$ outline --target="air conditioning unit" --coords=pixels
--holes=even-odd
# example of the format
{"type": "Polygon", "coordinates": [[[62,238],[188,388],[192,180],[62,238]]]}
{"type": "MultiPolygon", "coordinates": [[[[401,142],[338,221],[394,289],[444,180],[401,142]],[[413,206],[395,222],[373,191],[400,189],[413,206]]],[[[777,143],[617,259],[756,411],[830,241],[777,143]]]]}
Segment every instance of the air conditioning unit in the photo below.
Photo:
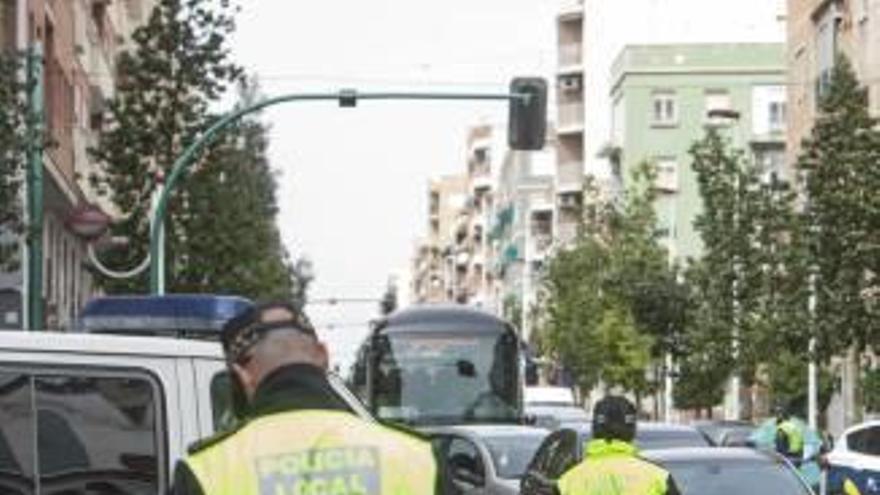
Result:
{"type": "Polygon", "coordinates": [[[559,207],[563,209],[574,209],[580,207],[579,195],[576,193],[565,193],[560,195],[558,199],[559,207]]]}
{"type": "Polygon", "coordinates": [[[565,76],[559,79],[559,90],[566,92],[572,92],[581,90],[582,86],[581,78],[577,76],[565,76]]]}

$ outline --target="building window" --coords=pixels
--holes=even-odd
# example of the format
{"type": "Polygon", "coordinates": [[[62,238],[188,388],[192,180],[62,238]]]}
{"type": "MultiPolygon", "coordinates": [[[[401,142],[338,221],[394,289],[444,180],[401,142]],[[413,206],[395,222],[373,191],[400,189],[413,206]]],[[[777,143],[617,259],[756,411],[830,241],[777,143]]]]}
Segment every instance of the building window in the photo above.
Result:
{"type": "Polygon", "coordinates": [[[837,2],[831,2],[821,15],[816,18],[816,47],[817,59],[816,100],[817,104],[826,91],[830,83],[831,73],[835,63],[841,19],[837,2]]]}
{"type": "Polygon", "coordinates": [[[662,157],[656,159],[656,172],[655,187],[661,191],[672,192],[678,190],[678,167],[677,160],[673,157],[662,157]]]}
{"type": "Polygon", "coordinates": [[[768,106],[769,114],[768,121],[770,132],[783,132],[785,128],[787,108],[785,101],[771,101],[768,106]]]}
{"type": "Polygon", "coordinates": [[[730,94],[725,90],[708,90],[705,94],[705,110],[707,117],[710,112],[718,110],[730,110],[732,107],[730,94]]]}
{"type": "Polygon", "coordinates": [[[674,92],[668,91],[658,91],[653,94],[652,115],[652,125],[668,126],[677,124],[678,118],[677,98],[674,92]]]}

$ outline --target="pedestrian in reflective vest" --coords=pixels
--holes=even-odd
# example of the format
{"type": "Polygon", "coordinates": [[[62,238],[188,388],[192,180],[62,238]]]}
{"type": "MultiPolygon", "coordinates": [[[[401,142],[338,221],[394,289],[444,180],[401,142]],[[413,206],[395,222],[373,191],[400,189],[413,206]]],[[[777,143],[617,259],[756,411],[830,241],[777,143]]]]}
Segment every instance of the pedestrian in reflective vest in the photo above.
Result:
{"type": "Polygon", "coordinates": [[[779,454],[785,457],[797,467],[799,467],[803,460],[805,440],[802,426],[793,420],[789,412],[786,408],[778,408],[776,422],[776,449],[779,454]]]}
{"type": "Polygon", "coordinates": [[[671,476],[665,469],[639,457],[637,448],[633,444],[636,431],[636,409],[630,401],[623,397],[609,396],[599,401],[594,408],[592,432],[594,438],[585,445],[585,456],[581,462],[562,475],[558,482],[559,495],[678,495],[679,493],[671,476]]]}
{"type": "Polygon", "coordinates": [[[177,467],[172,491],[173,495],[327,494],[399,495],[439,493],[441,487],[432,447],[429,442],[357,417],[333,391],[327,380],[328,353],[306,317],[290,304],[278,303],[252,307],[224,325],[222,340],[229,368],[238,393],[243,394],[249,407],[247,418],[233,431],[220,434],[201,443],[177,467]]]}

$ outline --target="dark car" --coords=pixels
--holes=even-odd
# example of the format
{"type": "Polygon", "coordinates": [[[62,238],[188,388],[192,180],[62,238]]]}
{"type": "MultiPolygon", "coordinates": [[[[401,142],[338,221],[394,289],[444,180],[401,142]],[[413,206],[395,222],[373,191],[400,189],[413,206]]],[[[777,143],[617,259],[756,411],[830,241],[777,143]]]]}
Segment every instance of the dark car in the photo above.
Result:
{"type": "Polygon", "coordinates": [[[532,458],[548,432],[540,428],[516,425],[468,425],[466,426],[432,427],[427,429],[437,450],[445,459],[453,481],[460,493],[478,495],[514,495],[519,493],[520,480],[532,458]]]}
{"type": "MultiPolygon", "coordinates": [[[[585,424],[575,428],[565,428],[555,431],[546,438],[530,463],[522,484],[523,494],[548,494],[553,492],[548,486],[569,468],[583,458],[585,445],[592,437],[591,425],[585,424]]],[[[711,446],[710,442],[697,430],[691,426],[659,423],[639,423],[636,435],[636,443],[640,450],[645,451],[660,449],[687,448],[703,448],[711,446]]]]}
{"type": "Polygon", "coordinates": [[[744,447],[749,446],[749,438],[756,428],[753,424],[743,421],[739,421],[719,420],[715,421],[710,420],[693,423],[693,425],[709,439],[715,446],[732,447],[744,447]]]}
{"type": "MultiPolygon", "coordinates": [[[[644,450],[642,454],[644,458],[661,466],[670,472],[682,495],[740,495],[809,495],[813,493],[788,462],[775,454],[742,448],[721,449],[710,447],[691,447],[651,450],[644,450]]],[[[530,464],[521,486],[523,495],[549,495],[554,493],[556,480],[582,458],[579,439],[573,430],[561,430],[545,441],[535,458],[530,464]]]]}

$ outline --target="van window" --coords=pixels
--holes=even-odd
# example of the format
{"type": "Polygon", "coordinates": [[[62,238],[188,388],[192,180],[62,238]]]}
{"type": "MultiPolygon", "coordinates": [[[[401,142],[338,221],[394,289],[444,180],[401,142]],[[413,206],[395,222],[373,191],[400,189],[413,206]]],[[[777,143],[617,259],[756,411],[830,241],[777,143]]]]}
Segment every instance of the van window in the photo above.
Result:
{"type": "Polygon", "coordinates": [[[47,495],[109,493],[139,495],[154,494],[159,491],[162,476],[159,395],[157,386],[148,375],[135,373],[110,374],[102,372],[92,374],[86,370],[56,371],[46,372],[0,373],[0,382],[17,384],[0,388],[0,423],[7,449],[0,443],[0,488],[5,488],[8,469],[30,484],[19,490],[0,490],[4,493],[34,493],[34,479],[38,480],[39,493],[47,495]],[[33,445],[37,445],[37,455],[33,454],[33,445]]]}
{"type": "Polygon", "coordinates": [[[14,495],[33,494],[35,487],[34,480],[35,476],[34,455],[35,421],[33,407],[33,389],[30,375],[0,371],[0,493],[14,495]]]}
{"type": "Polygon", "coordinates": [[[210,390],[214,431],[228,431],[235,427],[237,419],[233,407],[230,379],[229,375],[227,371],[220,371],[214,375],[211,381],[210,390]]]}

